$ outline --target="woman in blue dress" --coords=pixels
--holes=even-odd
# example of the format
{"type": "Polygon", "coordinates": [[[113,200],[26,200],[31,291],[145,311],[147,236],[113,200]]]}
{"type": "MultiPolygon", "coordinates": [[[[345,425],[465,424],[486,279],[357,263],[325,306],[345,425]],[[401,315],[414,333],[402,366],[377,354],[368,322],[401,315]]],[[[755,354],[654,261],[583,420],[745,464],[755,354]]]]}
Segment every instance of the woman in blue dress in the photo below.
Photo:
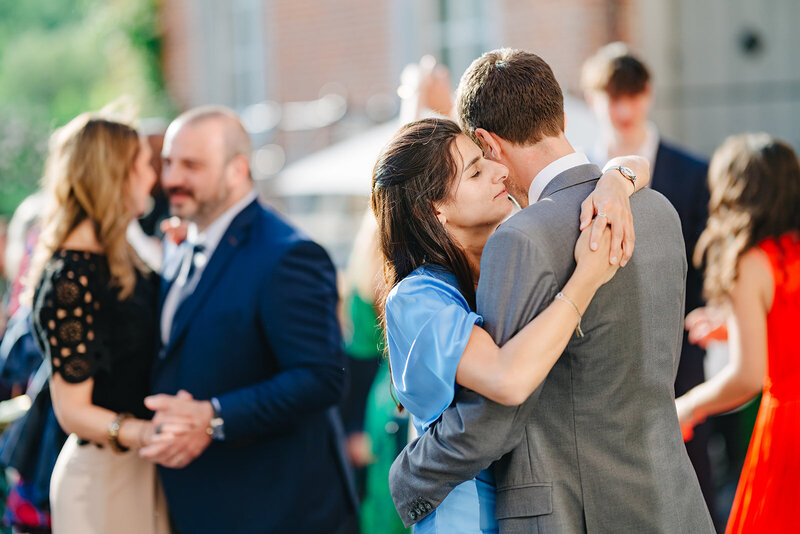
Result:
{"type": "MultiPolygon", "coordinates": [[[[618,266],[610,264],[611,232],[604,228],[597,250],[589,250],[589,227],[584,230],[575,247],[576,269],[556,300],[501,348],[482,327],[482,319],[474,310],[481,253],[488,238],[513,209],[504,185],[508,168],[483,156],[481,149],[451,121],[443,119],[423,119],[401,129],[380,155],[373,174],[372,207],[378,222],[389,292],[384,306],[391,371],[398,401],[410,412],[417,432],[425,432],[451,403],[457,387],[466,387],[504,405],[520,405],[545,378],[579,325],[579,318],[600,286],[612,278],[618,266]]],[[[416,525],[415,533],[497,533],[494,511],[495,489],[492,476],[488,468],[474,479],[456,486],[439,507],[416,525]]],[[[609,198],[623,198],[632,192],[629,184],[614,171],[604,176],[598,184],[609,198]]],[[[626,164],[635,166],[645,183],[649,180],[647,164],[638,158],[624,158],[626,164]]]]}

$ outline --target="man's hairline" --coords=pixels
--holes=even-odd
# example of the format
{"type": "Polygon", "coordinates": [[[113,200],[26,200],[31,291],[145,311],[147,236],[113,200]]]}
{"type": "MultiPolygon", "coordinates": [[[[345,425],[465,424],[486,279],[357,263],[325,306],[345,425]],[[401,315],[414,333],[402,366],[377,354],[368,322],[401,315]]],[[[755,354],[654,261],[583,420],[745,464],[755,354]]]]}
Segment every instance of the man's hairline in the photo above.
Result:
{"type": "Polygon", "coordinates": [[[566,133],[565,129],[560,130],[559,135],[551,135],[543,134],[538,141],[531,141],[517,142],[506,138],[501,135],[486,128],[480,127],[476,127],[469,131],[464,131],[462,126],[462,132],[479,145],[482,147],[481,140],[476,133],[478,129],[483,129],[489,134],[495,136],[505,142],[513,146],[523,148],[534,146],[549,138],[556,138],[566,133]]]}
{"type": "Polygon", "coordinates": [[[590,94],[598,94],[598,93],[606,95],[610,99],[615,99],[621,97],[632,97],[639,96],[648,92],[652,92],[652,87],[650,81],[647,81],[642,89],[638,91],[628,90],[617,91],[612,93],[607,87],[601,88],[593,87],[583,89],[590,94]]]}
{"type": "MultiPolygon", "coordinates": [[[[210,112],[191,116],[191,115],[184,118],[178,117],[170,124],[165,133],[165,140],[164,147],[168,146],[166,142],[170,132],[172,132],[170,141],[175,138],[180,131],[187,127],[197,128],[206,122],[217,121],[222,128],[222,134],[224,146],[226,150],[226,160],[229,162],[237,156],[245,157],[249,163],[252,156],[252,143],[250,147],[250,155],[236,148],[237,143],[229,143],[227,134],[229,126],[225,121],[229,121],[234,122],[242,127],[245,135],[248,135],[246,131],[238,118],[221,111],[208,111],[210,112]],[[232,151],[228,151],[229,148],[235,148],[232,151]]],[[[166,156],[162,149],[162,159],[166,156]]]]}

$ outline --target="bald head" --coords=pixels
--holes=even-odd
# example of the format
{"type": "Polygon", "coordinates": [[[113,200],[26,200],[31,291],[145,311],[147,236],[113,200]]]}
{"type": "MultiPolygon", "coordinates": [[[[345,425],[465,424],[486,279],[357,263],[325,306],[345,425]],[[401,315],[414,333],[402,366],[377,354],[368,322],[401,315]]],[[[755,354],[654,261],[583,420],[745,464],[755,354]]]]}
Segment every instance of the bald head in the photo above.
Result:
{"type": "Polygon", "coordinates": [[[244,156],[249,161],[251,156],[252,148],[250,138],[239,117],[233,110],[224,106],[202,106],[188,110],[176,118],[170,125],[167,131],[166,137],[172,137],[185,126],[196,126],[208,121],[213,121],[221,126],[226,153],[224,159],[229,160],[238,155],[244,156]]]}
{"type": "Polygon", "coordinates": [[[249,163],[252,148],[249,137],[237,115],[229,108],[217,106],[206,106],[192,109],[179,116],[171,123],[166,132],[162,154],[163,167],[162,184],[169,198],[172,213],[182,218],[194,221],[202,229],[250,192],[253,186],[249,163]]]}

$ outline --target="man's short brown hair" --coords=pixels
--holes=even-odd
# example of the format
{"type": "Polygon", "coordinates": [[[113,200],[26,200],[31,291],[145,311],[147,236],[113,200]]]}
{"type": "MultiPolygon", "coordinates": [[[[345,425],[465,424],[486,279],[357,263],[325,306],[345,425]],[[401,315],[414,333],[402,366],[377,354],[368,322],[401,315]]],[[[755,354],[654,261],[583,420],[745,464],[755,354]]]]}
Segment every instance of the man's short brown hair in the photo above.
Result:
{"type": "Polygon", "coordinates": [[[581,76],[581,84],[584,91],[598,91],[607,93],[612,99],[621,96],[640,94],[645,91],[650,80],[650,74],[644,63],[631,53],[625,44],[619,42],[615,42],[602,47],[584,63],[581,76]]]}
{"type": "Polygon", "coordinates": [[[550,67],[540,56],[524,51],[505,48],[485,53],[472,63],[462,76],[457,92],[457,108],[462,129],[476,141],[475,129],[482,128],[518,145],[532,144],[540,141],[547,136],[555,137],[564,132],[564,111],[562,91],[550,67]]]}

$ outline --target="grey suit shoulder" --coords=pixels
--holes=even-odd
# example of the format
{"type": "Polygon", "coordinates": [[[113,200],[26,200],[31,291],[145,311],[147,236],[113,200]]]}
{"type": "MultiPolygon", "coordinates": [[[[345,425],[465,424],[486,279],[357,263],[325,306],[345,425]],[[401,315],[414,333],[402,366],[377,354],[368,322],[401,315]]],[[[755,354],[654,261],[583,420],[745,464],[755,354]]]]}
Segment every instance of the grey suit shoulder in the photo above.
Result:
{"type": "MultiPolygon", "coordinates": [[[[581,320],[586,337],[573,337],[543,384],[520,407],[502,407],[463,388],[433,428],[405,449],[391,469],[390,488],[401,516],[414,509],[415,521],[428,513],[418,502],[438,504],[457,483],[472,477],[492,462],[497,485],[496,514],[502,534],[525,533],[643,532],[712,534],[714,530],[696,479],[684,448],[674,406],[673,384],[682,338],[686,261],[679,220],[669,202],[656,191],[644,190],[631,197],[637,240],[632,261],[598,292],[581,320]]],[[[601,173],[597,167],[585,164],[560,174],[545,189],[542,200],[508,219],[488,242],[483,254],[476,304],[497,344],[502,344],[550,304],[574,270],[573,248],[577,239],[580,204],[592,190],[601,173]]]]}
{"type": "MultiPolygon", "coordinates": [[[[672,532],[713,532],[713,527],[682,442],[675,412],[673,385],[681,345],[686,262],[678,214],[664,196],[648,188],[630,198],[637,236],[635,253],[630,263],[596,294],[582,321],[585,338],[573,337],[562,356],[536,394],[520,410],[526,418],[521,442],[494,465],[498,488],[497,513],[502,532],[672,532]],[[552,499],[552,508],[536,505],[552,499]]],[[[483,257],[477,305],[498,343],[504,343],[549,304],[574,271],[573,247],[577,239],[580,204],[592,191],[601,172],[594,166],[579,166],[561,174],[545,188],[543,199],[509,219],[492,238],[483,257]],[[511,283],[516,287],[499,301],[500,286],[511,283]],[[522,253],[508,249],[513,243],[522,253]]]]}

